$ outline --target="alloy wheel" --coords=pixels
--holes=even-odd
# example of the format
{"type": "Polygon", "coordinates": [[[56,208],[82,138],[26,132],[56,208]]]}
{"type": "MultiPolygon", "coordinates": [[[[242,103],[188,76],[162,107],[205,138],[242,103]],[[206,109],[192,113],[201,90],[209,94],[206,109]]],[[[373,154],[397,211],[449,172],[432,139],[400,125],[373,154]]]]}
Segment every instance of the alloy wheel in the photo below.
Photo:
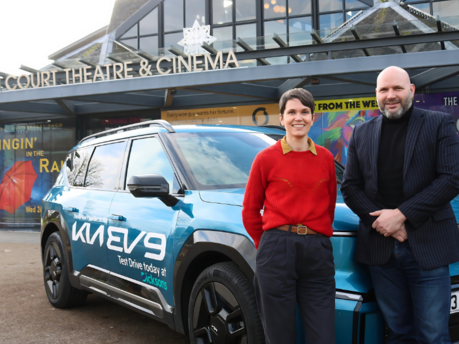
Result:
{"type": "Polygon", "coordinates": [[[51,242],[49,245],[45,254],[44,274],[45,284],[48,289],[48,293],[53,299],[57,299],[61,293],[62,285],[61,281],[62,271],[62,253],[58,246],[55,242],[51,242]]]}
{"type": "Polygon", "coordinates": [[[197,296],[193,312],[193,331],[196,343],[203,344],[211,343],[220,344],[247,344],[247,331],[242,310],[236,299],[229,289],[222,284],[216,282],[212,282],[207,284],[202,288],[197,296]]]}

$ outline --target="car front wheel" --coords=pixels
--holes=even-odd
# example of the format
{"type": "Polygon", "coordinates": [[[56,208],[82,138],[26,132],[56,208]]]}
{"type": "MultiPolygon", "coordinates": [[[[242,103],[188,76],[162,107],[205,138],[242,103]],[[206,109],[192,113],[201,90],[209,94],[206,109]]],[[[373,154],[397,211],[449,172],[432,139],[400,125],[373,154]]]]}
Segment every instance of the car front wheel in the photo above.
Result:
{"type": "Polygon", "coordinates": [[[52,305],[57,308],[67,308],[83,305],[87,296],[87,292],[79,290],[71,286],[68,274],[67,260],[62,240],[59,232],[54,232],[48,239],[45,246],[43,261],[43,268],[45,289],[49,300],[52,305]]]}
{"type": "Polygon", "coordinates": [[[225,344],[251,344],[264,343],[263,329],[258,312],[252,285],[245,276],[234,263],[226,262],[212,265],[203,271],[198,277],[192,289],[188,311],[188,325],[191,343],[204,344],[208,343],[225,344]]]}

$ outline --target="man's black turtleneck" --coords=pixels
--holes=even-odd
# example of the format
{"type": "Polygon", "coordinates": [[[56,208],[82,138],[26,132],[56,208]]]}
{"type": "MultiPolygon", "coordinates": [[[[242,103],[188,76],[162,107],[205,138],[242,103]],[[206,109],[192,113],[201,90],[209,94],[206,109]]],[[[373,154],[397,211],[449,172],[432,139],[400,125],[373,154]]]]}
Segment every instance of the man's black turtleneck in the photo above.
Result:
{"type": "Polygon", "coordinates": [[[413,109],[413,104],[410,109],[399,119],[388,119],[383,114],[378,157],[378,191],[384,200],[387,209],[394,209],[403,203],[403,171],[404,165],[405,145],[409,121],[411,117],[413,109]]]}

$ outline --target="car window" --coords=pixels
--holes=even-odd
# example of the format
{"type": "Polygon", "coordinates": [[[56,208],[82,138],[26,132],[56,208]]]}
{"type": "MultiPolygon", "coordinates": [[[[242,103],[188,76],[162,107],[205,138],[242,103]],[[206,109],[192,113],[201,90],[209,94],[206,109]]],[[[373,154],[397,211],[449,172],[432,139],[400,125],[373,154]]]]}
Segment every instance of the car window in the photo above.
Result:
{"type": "Polygon", "coordinates": [[[254,158],[260,151],[276,143],[277,139],[261,133],[178,133],[169,136],[176,149],[181,155],[187,170],[197,183],[198,187],[203,190],[213,189],[234,188],[241,188],[245,187],[254,158]]]}
{"type": "Polygon", "coordinates": [[[86,175],[85,182],[85,187],[105,189],[115,189],[116,178],[124,152],[125,142],[114,143],[96,147],[93,155],[90,161],[86,175]]]}
{"type": "Polygon", "coordinates": [[[89,147],[84,149],[79,149],[70,153],[67,158],[66,167],[66,171],[68,183],[72,186],[80,187],[84,187],[84,179],[90,156],[93,147],[89,147]]]}
{"type": "Polygon", "coordinates": [[[135,175],[158,174],[163,176],[169,182],[169,189],[171,193],[177,193],[179,189],[179,186],[172,167],[166,154],[157,138],[149,137],[150,138],[139,139],[132,142],[128,166],[125,181],[125,188],[127,191],[127,183],[131,177],[135,175]]]}

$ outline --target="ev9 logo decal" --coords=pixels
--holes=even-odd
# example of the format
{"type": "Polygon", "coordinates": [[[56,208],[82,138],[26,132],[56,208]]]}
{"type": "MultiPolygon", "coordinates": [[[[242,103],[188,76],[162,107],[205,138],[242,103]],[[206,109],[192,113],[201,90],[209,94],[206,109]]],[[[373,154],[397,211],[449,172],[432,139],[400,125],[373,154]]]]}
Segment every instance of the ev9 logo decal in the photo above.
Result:
{"type": "MultiPolygon", "coordinates": [[[[144,248],[155,250],[157,252],[146,252],[144,256],[146,258],[161,261],[164,259],[166,251],[166,237],[164,234],[154,233],[147,233],[142,230],[130,245],[128,245],[128,236],[129,232],[128,229],[119,227],[109,226],[107,230],[108,232],[107,248],[114,251],[130,254],[143,237],[144,248]],[[123,245],[119,246],[117,243],[121,243],[123,237],[123,245]],[[122,234],[120,236],[116,234],[122,234]],[[156,242],[150,242],[154,240],[156,242]]],[[[90,227],[90,223],[85,222],[77,232],[77,223],[75,222],[72,228],[72,241],[80,241],[89,245],[93,245],[98,236],[99,240],[99,246],[103,246],[105,225],[100,225],[91,238],[90,227]]]]}

